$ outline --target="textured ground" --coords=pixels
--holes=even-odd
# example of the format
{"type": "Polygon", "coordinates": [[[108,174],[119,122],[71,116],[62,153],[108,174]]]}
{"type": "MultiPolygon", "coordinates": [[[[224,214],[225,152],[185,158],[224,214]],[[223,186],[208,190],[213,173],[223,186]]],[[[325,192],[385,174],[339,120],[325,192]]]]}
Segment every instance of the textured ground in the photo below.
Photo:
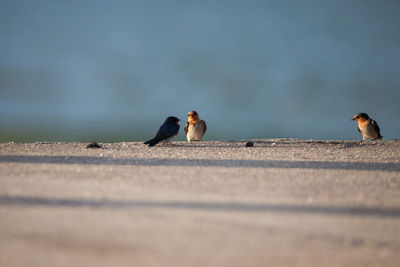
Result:
{"type": "Polygon", "coordinates": [[[84,143],[66,143],[0,144],[0,266],[192,266],[359,266],[400,266],[400,140],[362,143],[353,141],[311,141],[284,139],[254,140],[256,146],[245,148],[244,142],[175,142],[173,146],[146,147],[140,143],[125,143],[103,144],[102,149],[87,149],[84,143]]]}

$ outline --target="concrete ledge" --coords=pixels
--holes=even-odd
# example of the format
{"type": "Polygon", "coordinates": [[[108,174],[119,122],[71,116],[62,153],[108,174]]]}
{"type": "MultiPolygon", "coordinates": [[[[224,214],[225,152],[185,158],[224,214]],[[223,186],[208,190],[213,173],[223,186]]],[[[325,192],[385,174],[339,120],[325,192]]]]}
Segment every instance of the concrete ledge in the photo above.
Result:
{"type": "Polygon", "coordinates": [[[5,143],[0,145],[0,265],[9,266],[207,266],[292,266],[398,266],[400,243],[400,140],[370,142],[323,140],[267,139],[254,141],[254,147],[245,147],[246,140],[231,141],[176,142],[151,148],[139,142],[105,143],[102,148],[88,149],[84,143],[58,143],[40,142],[27,144],[5,143]]]}

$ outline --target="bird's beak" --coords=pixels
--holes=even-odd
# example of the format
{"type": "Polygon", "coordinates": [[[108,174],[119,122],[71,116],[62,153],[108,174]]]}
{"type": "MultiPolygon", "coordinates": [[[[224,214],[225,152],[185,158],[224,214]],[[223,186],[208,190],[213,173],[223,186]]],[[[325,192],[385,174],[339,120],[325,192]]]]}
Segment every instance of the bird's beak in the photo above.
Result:
{"type": "Polygon", "coordinates": [[[351,120],[353,121],[357,119],[353,118],[351,120]]]}

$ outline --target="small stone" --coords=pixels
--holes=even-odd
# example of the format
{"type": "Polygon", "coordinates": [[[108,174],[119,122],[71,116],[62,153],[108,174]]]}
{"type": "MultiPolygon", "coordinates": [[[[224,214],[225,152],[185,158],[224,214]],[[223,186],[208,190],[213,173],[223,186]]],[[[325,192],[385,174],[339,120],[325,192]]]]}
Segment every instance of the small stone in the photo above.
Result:
{"type": "Polygon", "coordinates": [[[89,144],[85,147],[87,148],[100,148],[103,146],[99,145],[93,138],[93,141],[89,144]]]}
{"type": "Polygon", "coordinates": [[[245,146],[248,147],[253,147],[254,145],[254,143],[250,141],[246,142],[245,146]]]}

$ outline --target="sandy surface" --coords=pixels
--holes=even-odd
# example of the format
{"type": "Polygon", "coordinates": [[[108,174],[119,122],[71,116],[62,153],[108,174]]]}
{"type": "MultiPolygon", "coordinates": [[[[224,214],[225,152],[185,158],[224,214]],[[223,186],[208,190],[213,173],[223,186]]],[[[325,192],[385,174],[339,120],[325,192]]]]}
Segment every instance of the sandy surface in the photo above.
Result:
{"type": "Polygon", "coordinates": [[[361,143],[354,141],[312,141],[284,139],[264,140],[253,140],[256,146],[247,148],[244,141],[230,142],[175,142],[173,146],[159,146],[150,148],[139,143],[124,143],[104,144],[102,149],[87,149],[83,143],[37,143],[27,144],[5,143],[0,146],[0,266],[242,266],[400,266],[400,140],[361,143]]]}

